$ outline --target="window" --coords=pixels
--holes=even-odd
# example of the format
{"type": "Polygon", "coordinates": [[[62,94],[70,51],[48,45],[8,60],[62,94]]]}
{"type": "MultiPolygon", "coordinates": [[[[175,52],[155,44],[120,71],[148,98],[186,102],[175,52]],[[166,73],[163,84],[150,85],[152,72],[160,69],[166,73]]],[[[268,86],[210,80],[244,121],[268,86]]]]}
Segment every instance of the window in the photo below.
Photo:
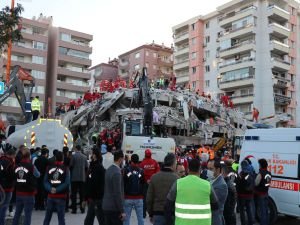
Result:
{"type": "Polygon", "coordinates": [[[236,80],[244,79],[250,77],[250,71],[249,73],[250,69],[248,68],[244,68],[240,69],[227,72],[223,75],[221,80],[222,82],[226,82],[236,80]]]}
{"type": "Polygon", "coordinates": [[[149,51],[147,51],[145,52],[146,56],[149,56],[149,51]]]}
{"type": "Polygon", "coordinates": [[[293,48],[294,50],[295,46],[295,42],[293,41],[291,41],[291,48],[293,48]]]}
{"type": "Polygon", "coordinates": [[[62,41],[71,42],[71,35],[70,34],[60,33],[60,38],[62,41]]]}
{"type": "Polygon", "coordinates": [[[296,32],[296,25],[292,24],[291,25],[291,32],[296,32]]]}
{"type": "Polygon", "coordinates": [[[35,86],[33,89],[33,93],[42,94],[44,94],[44,88],[45,90],[44,86],[35,86]]]}
{"type": "Polygon", "coordinates": [[[195,74],[196,72],[196,67],[192,67],[192,73],[195,74]]]}
{"type": "Polygon", "coordinates": [[[206,36],[205,39],[205,43],[209,43],[210,41],[210,36],[206,36]]]}
{"type": "Polygon", "coordinates": [[[196,52],[192,52],[194,53],[191,53],[191,57],[192,59],[196,59],[196,52]]]}
{"type": "Polygon", "coordinates": [[[251,104],[246,104],[244,105],[240,105],[239,110],[240,111],[246,113],[253,111],[251,109],[251,104]]]}
{"type": "Polygon", "coordinates": [[[153,65],[153,69],[156,70],[157,68],[157,66],[155,65],[153,65]]]}
{"type": "Polygon", "coordinates": [[[16,55],[12,55],[11,58],[12,61],[24,62],[24,56],[16,55]]]}
{"type": "Polygon", "coordinates": [[[210,57],[210,51],[208,50],[206,51],[205,52],[205,57],[206,59],[210,57]]]}
{"type": "Polygon", "coordinates": [[[136,58],[140,58],[140,52],[139,52],[135,54],[135,58],[138,59],[136,58]]]}
{"type": "Polygon", "coordinates": [[[157,53],[155,51],[153,54],[154,59],[155,58],[157,58],[157,53]]]}
{"type": "Polygon", "coordinates": [[[295,65],[296,61],[294,57],[291,57],[291,65],[295,65]]]}
{"type": "Polygon", "coordinates": [[[196,38],[192,38],[191,42],[193,46],[194,45],[196,44],[196,38]]]}
{"type": "Polygon", "coordinates": [[[145,64],[146,68],[149,68],[149,63],[148,62],[145,64]]]}
{"type": "Polygon", "coordinates": [[[32,76],[37,79],[45,79],[45,72],[42,71],[32,70],[31,73],[32,76]]]}
{"type": "Polygon", "coordinates": [[[192,88],[195,89],[196,87],[196,81],[193,81],[192,84],[192,88]]]}
{"type": "Polygon", "coordinates": [[[206,88],[210,87],[210,80],[205,80],[205,86],[206,88]]]}
{"type": "Polygon", "coordinates": [[[191,29],[194,30],[195,30],[195,24],[194,22],[191,26],[191,29]]]}
{"type": "Polygon", "coordinates": [[[250,16],[246,17],[232,23],[232,30],[235,30],[246,26],[252,24],[254,24],[254,18],[253,16],[250,16]]]}
{"type": "Polygon", "coordinates": [[[121,69],[121,73],[123,74],[126,73],[125,69],[121,69]]]}
{"type": "Polygon", "coordinates": [[[33,42],[33,48],[36,49],[42,50],[46,50],[46,44],[42,42],[34,41],[33,42]]]}
{"type": "Polygon", "coordinates": [[[140,69],[140,65],[138,64],[137,63],[134,67],[135,71],[139,70],[140,69]]]}
{"type": "Polygon", "coordinates": [[[44,64],[44,58],[39,56],[32,56],[32,63],[39,64],[44,64]]]}
{"type": "Polygon", "coordinates": [[[296,15],[296,9],[292,7],[291,8],[291,13],[292,15],[296,15]]]}
{"type": "Polygon", "coordinates": [[[208,21],[205,25],[206,29],[208,29],[210,24],[209,23],[208,21]]]}
{"type": "Polygon", "coordinates": [[[210,72],[210,66],[208,65],[205,66],[205,71],[208,72],[210,72]]]}
{"type": "Polygon", "coordinates": [[[89,55],[91,54],[84,52],[81,51],[70,49],[67,51],[67,55],[83,59],[89,59],[89,55]]]}

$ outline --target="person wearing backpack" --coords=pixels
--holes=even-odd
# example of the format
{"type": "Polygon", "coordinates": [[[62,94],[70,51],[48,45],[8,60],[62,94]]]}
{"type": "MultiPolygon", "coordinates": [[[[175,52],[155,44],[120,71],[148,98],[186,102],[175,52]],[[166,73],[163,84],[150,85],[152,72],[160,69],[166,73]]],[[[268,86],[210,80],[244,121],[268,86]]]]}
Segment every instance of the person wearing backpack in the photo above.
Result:
{"type": "Polygon", "coordinates": [[[252,170],[250,165],[247,160],[243,160],[241,163],[241,167],[242,169],[237,178],[236,182],[236,186],[238,197],[238,204],[240,212],[241,225],[246,225],[246,223],[248,220],[247,224],[248,225],[253,225],[254,223],[254,199],[253,201],[254,193],[254,177],[252,174],[252,170]],[[245,214],[245,209],[246,207],[247,219],[247,220],[246,219],[245,214]]]}
{"type": "Polygon", "coordinates": [[[258,160],[259,166],[260,167],[259,172],[255,180],[255,198],[258,208],[259,206],[260,220],[260,225],[269,225],[268,204],[268,192],[271,182],[272,177],[270,172],[267,170],[268,166],[268,162],[263,158],[258,160]]]}
{"type": "Polygon", "coordinates": [[[133,154],[131,157],[131,161],[130,165],[125,168],[124,171],[123,175],[124,181],[124,189],[125,201],[124,206],[126,217],[124,223],[124,225],[129,225],[130,223],[130,218],[132,209],[134,208],[136,212],[138,223],[138,225],[144,225],[143,212],[143,187],[145,183],[143,170],[139,167],[138,162],[139,164],[139,158],[137,154],[133,154]]]}

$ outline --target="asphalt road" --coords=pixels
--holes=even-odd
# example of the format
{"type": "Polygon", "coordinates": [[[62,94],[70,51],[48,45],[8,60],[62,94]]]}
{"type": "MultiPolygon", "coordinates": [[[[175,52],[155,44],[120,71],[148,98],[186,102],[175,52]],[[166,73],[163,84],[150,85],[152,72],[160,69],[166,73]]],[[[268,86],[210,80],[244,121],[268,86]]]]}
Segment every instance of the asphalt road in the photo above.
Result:
{"type": "MultiPolygon", "coordinates": [[[[76,214],[66,213],[66,224],[73,225],[80,225],[84,224],[84,222],[85,214],[78,213],[76,214]]],[[[278,221],[275,225],[300,225],[300,218],[298,219],[291,218],[283,216],[279,216],[279,220],[278,221]]],[[[43,220],[45,215],[45,211],[34,211],[32,217],[32,225],[38,225],[43,224],[43,220]]],[[[131,219],[131,225],[137,225],[137,221],[136,219],[135,212],[134,210],[131,219]]],[[[51,225],[58,225],[58,222],[56,214],[54,213],[52,218],[51,225]]],[[[148,218],[146,218],[145,223],[144,225],[151,225],[151,224],[148,218]]],[[[96,221],[94,221],[94,224],[96,225],[99,223],[96,221]]],[[[238,218],[238,224],[236,225],[240,225],[239,219],[238,218]]]]}

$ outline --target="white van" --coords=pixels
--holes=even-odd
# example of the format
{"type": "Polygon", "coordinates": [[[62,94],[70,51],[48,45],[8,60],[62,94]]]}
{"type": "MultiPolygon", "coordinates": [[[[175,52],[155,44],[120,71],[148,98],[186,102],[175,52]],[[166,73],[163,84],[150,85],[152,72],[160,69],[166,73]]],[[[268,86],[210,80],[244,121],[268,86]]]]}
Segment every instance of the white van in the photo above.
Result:
{"type": "Polygon", "coordinates": [[[274,129],[254,129],[246,131],[240,157],[240,162],[246,158],[250,159],[257,173],[259,169],[257,161],[261,158],[265,158],[268,162],[268,169],[272,174],[272,180],[271,187],[269,191],[270,198],[269,205],[272,221],[275,221],[278,213],[279,213],[295,217],[300,217],[300,128],[278,128],[274,129]]]}
{"type": "Polygon", "coordinates": [[[175,142],[173,138],[168,138],[152,137],[154,138],[143,136],[124,136],[122,144],[122,148],[125,154],[126,155],[130,158],[132,154],[137,154],[141,162],[144,159],[145,155],[145,150],[147,149],[151,149],[152,154],[152,158],[161,163],[164,161],[164,157],[169,153],[175,153],[175,142]]]}

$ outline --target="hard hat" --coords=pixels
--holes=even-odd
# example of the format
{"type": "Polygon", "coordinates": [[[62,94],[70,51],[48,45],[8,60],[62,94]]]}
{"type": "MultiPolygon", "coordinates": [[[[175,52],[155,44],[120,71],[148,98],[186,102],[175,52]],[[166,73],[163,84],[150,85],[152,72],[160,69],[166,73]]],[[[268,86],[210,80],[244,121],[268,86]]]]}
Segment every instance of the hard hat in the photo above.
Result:
{"type": "Polygon", "coordinates": [[[152,153],[150,149],[146,149],[145,152],[145,157],[151,157],[152,153]]]}

